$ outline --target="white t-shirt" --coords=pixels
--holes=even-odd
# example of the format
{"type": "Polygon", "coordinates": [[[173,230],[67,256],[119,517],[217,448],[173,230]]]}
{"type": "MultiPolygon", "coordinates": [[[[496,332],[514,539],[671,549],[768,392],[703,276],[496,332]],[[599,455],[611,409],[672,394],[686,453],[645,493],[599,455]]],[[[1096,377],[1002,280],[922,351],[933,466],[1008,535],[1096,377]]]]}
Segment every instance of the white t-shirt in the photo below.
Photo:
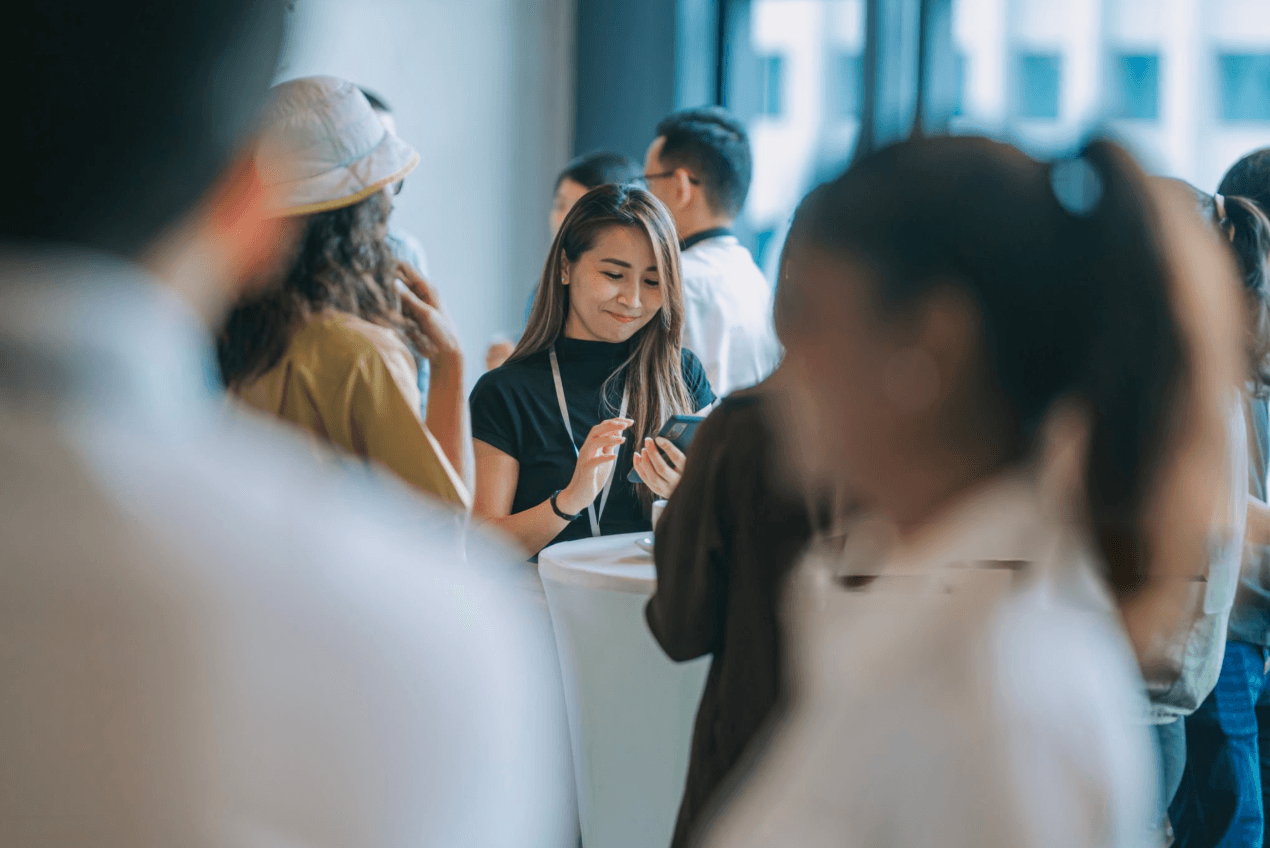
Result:
{"type": "MultiPolygon", "coordinates": [[[[1043,515],[1030,485],[1005,480],[957,505],[922,550],[888,556],[875,582],[850,590],[832,576],[845,560],[811,556],[790,585],[793,706],[757,758],[755,767],[734,797],[727,799],[704,844],[712,848],[886,846],[965,848],[1123,848],[1140,844],[1147,828],[1155,779],[1151,741],[1138,721],[1143,705],[1136,663],[1108,590],[1077,537],[1043,515]]],[[[878,561],[859,552],[871,534],[860,531],[845,562],[878,561]]]]}
{"type": "Polygon", "coordinates": [[[318,465],[303,442],[282,425],[232,412],[212,390],[206,332],[175,297],[117,261],[0,257],[0,614],[0,846],[79,845],[101,848],[326,848],[442,845],[559,846],[572,832],[568,763],[552,640],[511,586],[516,555],[480,541],[462,542],[462,514],[412,495],[383,476],[318,465]]]}
{"type": "Polygon", "coordinates": [[[680,255],[686,321],[682,345],[694,352],[703,363],[716,396],[722,398],[735,391],[761,382],[774,370],[782,355],[773,326],[773,290],[746,248],[733,235],[721,235],[695,243],[680,255]]]}

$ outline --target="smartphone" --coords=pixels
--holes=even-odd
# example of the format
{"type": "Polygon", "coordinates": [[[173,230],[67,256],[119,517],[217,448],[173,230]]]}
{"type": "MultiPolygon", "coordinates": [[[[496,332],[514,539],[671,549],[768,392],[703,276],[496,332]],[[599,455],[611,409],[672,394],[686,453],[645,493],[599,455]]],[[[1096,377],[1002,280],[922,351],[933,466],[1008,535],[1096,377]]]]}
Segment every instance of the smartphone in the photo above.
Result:
{"type": "MultiPolygon", "coordinates": [[[[657,437],[665,438],[686,454],[690,443],[698,426],[705,420],[703,416],[681,415],[674,415],[663,425],[657,437]]],[[[628,475],[628,481],[634,483],[643,482],[633,467],[628,475]]],[[[659,448],[663,458],[670,462],[669,456],[659,448]]]]}

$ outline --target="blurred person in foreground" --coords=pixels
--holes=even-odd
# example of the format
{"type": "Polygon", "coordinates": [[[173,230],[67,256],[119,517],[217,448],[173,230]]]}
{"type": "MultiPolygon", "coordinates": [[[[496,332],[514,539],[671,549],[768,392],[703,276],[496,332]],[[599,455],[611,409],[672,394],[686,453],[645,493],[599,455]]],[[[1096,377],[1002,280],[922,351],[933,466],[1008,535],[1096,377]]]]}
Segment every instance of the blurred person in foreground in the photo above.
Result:
{"type": "MultiPolygon", "coordinates": [[[[580,198],[592,189],[605,184],[622,184],[642,179],[639,165],[621,154],[603,151],[577,157],[568,163],[557,177],[548,219],[550,235],[553,240],[569,212],[580,198]]],[[[516,347],[514,343],[504,337],[493,342],[487,350],[486,359],[486,370],[493,370],[506,362],[516,347]]],[[[526,321],[531,313],[537,287],[531,292],[526,308],[526,321]]]]}
{"type": "Polygon", "coordinates": [[[547,634],[535,631],[505,585],[509,553],[474,540],[466,559],[452,513],[429,507],[390,478],[324,468],[291,432],[258,415],[228,411],[218,387],[210,334],[236,293],[230,281],[249,278],[268,262],[287,222],[272,218],[246,149],[280,51],[285,7],[273,0],[89,3],[50,0],[11,9],[5,28],[24,48],[4,52],[0,65],[19,84],[3,143],[21,205],[0,215],[0,565],[0,845],[118,848],[219,848],[461,845],[558,846],[570,831],[560,716],[545,713],[554,661],[547,634]]]}
{"type": "Polygon", "coordinates": [[[661,121],[646,154],[644,177],[652,193],[666,205],[674,218],[680,241],[685,310],[684,346],[700,357],[713,387],[720,397],[756,384],[770,374],[780,360],[780,351],[772,323],[772,289],[748,251],[730,230],[744,208],[752,175],[752,159],[749,137],[742,122],[721,107],[703,107],[678,111],[661,121]]]}
{"type": "Polygon", "coordinates": [[[1231,395],[1228,418],[1228,494],[1225,519],[1214,530],[1208,567],[1203,580],[1192,583],[1187,605],[1174,633],[1154,646],[1142,662],[1150,702],[1149,721],[1157,737],[1160,759],[1160,812],[1156,820],[1161,837],[1168,837],[1168,818],[1165,814],[1181,786],[1187,760],[1187,719],[1204,703],[1217,684],[1227,643],[1226,634],[1244,554],[1250,483],[1258,475],[1250,461],[1250,417],[1264,378],[1266,352],[1270,344],[1266,331],[1265,254],[1270,247],[1270,225],[1255,203],[1247,198],[1212,196],[1178,179],[1159,179],[1161,189],[1177,193],[1179,202],[1194,206],[1203,225],[1213,228],[1221,243],[1231,245],[1231,255],[1223,259],[1212,284],[1227,279],[1226,270],[1232,257],[1240,280],[1250,323],[1247,339],[1248,383],[1246,388],[1231,395]]]}
{"type": "MultiPolygon", "coordinates": [[[[425,279],[429,273],[426,253],[419,240],[412,234],[400,227],[396,216],[390,215],[386,243],[393,257],[419,272],[425,279]]],[[[358,87],[389,132],[399,137],[396,118],[390,105],[382,96],[364,87],[358,87]]],[[[426,420],[429,388],[430,364],[427,358],[416,353],[415,362],[418,373],[417,384],[420,396],[420,419],[426,420]]],[[[394,194],[399,194],[405,181],[398,181],[394,186],[394,194]]]]}
{"type": "Polygon", "coordinates": [[[330,76],[289,80],[272,88],[254,160],[267,194],[270,215],[292,221],[299,234],[294,245],[281,244],[277,271],[261,276],[234,305],[218,341],[218,356],[224,382],[241,401],[300,427],[322,443],[387,468],[420,491],[465,508],[470,507],[470,446],[463,379],[463,357],[456,329],[443,308],[438,293],[416,269],[395,259],[386,240],[395,187],[419,163],[418,153],[384,127],[363,94],[350,83],[330,76]],[[416,360],[427,356],[432,364],[427,420],[421,419],[416,360]]]}
{"type": "Polygon", "coordinates": [[[702,811],[774,710],[783,688],[785,644],[779,614],[784,579],[817,533],[827,529],[825,504],[805,498],[793,485],[780,448],[771,406],[781,374],[780,369],[763,383],[725,398],[700,427],[686,456],[682,481],[670,498],[657,525],[655,537],[656,589],[645,610],[649,629],[669,657],[679,663],[710,654],[711,667],[695,721],[686,783],[672,842],[674,848],[687,846],[702,811]]]}
{"type": "Polygon", "coordinates": [[[1215,685],[1196,709],[1186,717],[1181,738],[1186,756],[1179,790],[1169,809],[1178,845],[1188,847],[1261,845],[1265,828],[1266,792],[1270,790],[1270,690],[1266,685],[1270,651],[1270,512],[1267,508],[1267,462],[1270,457],[1270,427],[1267,420],[1267,394],[1270,388],[1270,222],[1255,197],[1270,199],[1270,151],[1258,151],[1242,159],[1224,176],[1218,196],[1204,195],[1204,213],[1215,222],[1236,258],[1247,310],[1245,403],[1249,462],[1246,481],[1248,501],[1247,541],[1242,572],[1228,590],[1229,621],[1215,685]]]}
{"type": "Polygon", "coordinates": [[[1206,542],[1225,491],[1225,418],[1236,372],[1233,289],[1204,290],[1221,262],[1215,237],[1196,224],[1191,208],[1159,194],[1127,155],[1109,142],[1094,141],[1076,158],[1048,165],[986,138],[915,139],[868,154],[805,200],[794,220],[778,291],[777,324],[787,351],[788,384],[780,404],[790,449],[815,456],[813,482],[850,492],[864,512],[848,526],[843,554],[808,557],[789,585],[792,705],[704,834],[709,846],[1139,846],[1153,814],[1154,768],[1136,653],[1174,624],[1189,580],[1207,566],[1206,542]]]}

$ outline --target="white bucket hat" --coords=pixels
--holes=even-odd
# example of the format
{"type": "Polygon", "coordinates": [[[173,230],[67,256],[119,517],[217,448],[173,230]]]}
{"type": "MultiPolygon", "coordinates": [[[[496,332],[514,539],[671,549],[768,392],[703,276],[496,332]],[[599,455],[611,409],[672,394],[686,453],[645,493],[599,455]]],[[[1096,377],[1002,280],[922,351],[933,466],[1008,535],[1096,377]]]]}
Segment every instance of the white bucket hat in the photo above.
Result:
{"type": "Polygon", "coordinates": [[[263,119],[263,127],[255,158],[257,171],[270,195],[269,205],[276,217],[310,214],[349,206],[404,178],[419,162],[419,154],[387,129],[359,89],[351,83],[328,75],[291,80],[274,86],[263,119]]]}

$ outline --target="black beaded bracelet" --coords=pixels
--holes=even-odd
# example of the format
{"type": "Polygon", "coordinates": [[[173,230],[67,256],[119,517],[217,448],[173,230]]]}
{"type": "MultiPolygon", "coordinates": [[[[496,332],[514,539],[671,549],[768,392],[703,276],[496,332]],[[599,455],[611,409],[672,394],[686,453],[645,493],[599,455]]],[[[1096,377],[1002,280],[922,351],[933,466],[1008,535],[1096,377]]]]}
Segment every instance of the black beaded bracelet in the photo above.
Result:
{"type": "Polygon", "coordinates": [[[557,502],[557,497],[564,490],[556,490],[550,498],[550,505],[557,516],[569,522],[577,520],[581,515],[581,513],[573,514],[567,514],[560,509],[557,502]]]}

